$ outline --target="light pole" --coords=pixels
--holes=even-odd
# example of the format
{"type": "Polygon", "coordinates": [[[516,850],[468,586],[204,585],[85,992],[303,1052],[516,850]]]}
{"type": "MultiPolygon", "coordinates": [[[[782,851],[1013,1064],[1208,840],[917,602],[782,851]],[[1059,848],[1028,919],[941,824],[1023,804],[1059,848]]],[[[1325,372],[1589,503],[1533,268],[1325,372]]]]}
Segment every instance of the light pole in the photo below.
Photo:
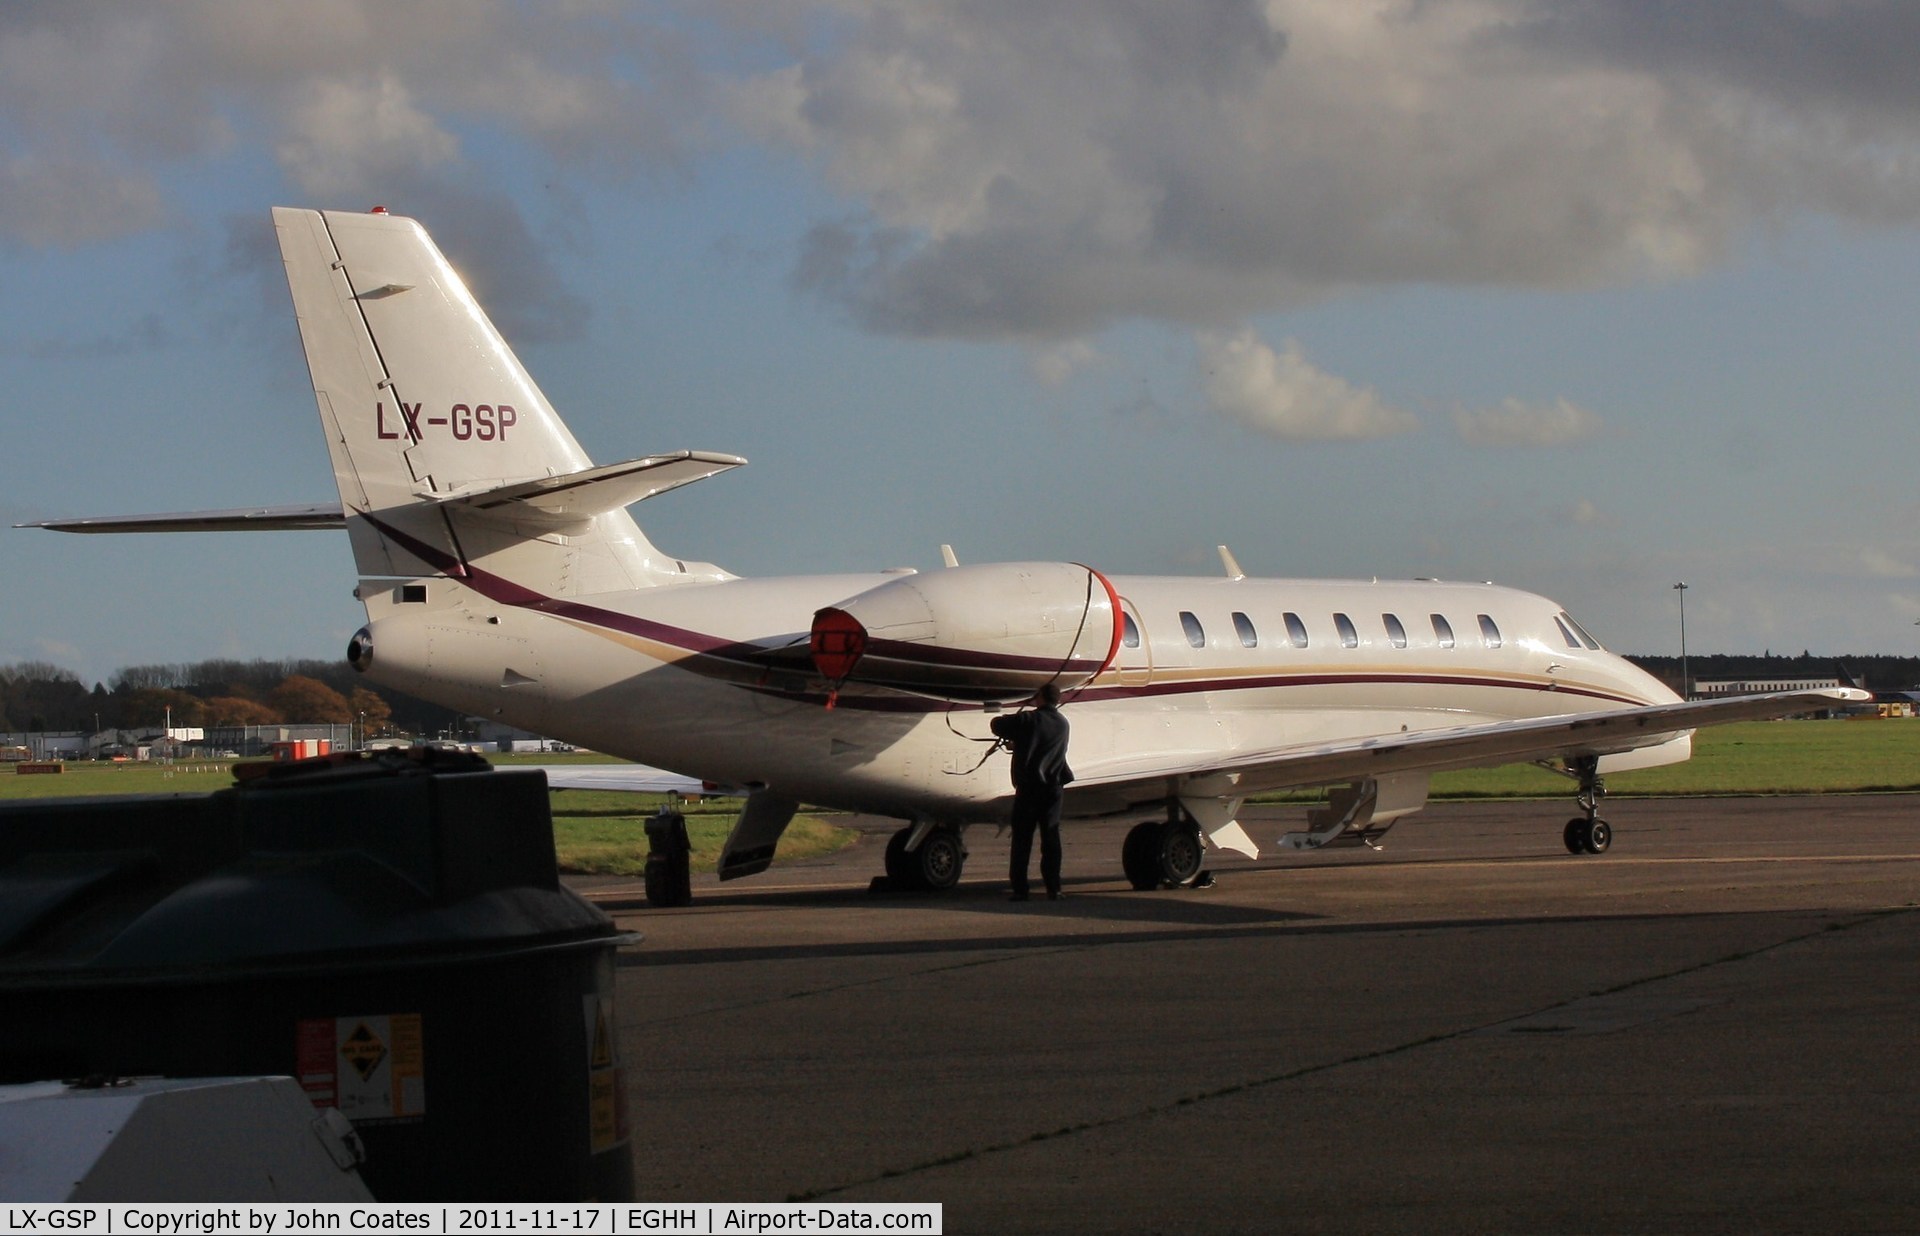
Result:
{"type": "Polygon", "coordinates": [[[1684,595],[1689,586],[1684,582],[1677,582],[1672,586],[1679,596],[1680,638],[1682,665],[1682,699],[1691,699],[1690,679],[1687,654],[1684,602],[1684,595]]]}

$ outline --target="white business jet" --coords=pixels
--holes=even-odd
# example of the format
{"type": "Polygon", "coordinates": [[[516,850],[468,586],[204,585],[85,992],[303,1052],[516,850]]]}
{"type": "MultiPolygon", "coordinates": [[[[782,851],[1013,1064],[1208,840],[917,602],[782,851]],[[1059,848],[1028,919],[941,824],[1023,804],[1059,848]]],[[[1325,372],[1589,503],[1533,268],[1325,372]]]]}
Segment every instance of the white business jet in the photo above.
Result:
{"type": "Polygon", "coordinates": [[[1136,816],[1122,853],[1129,882],[1142,890],[1192,881],[1209,844],[1259,856],[1236,816],[1249,794],[1328,785],[1330,801],[1279,846],[1375,845],[1394,820],[1424,806],[1430,776],[1441,770],[1536,760],[1570,775],[1581,811],[1563,829],[1569,852],[1601,854],[1612,836],[1599,812],[1605,774],[1686,760],[1696,726],[1801,713],[1867,697],[1847,688],[1688,702],[1599,643],[1553,600],[1489,584],[1248,579],[1223,547],[1221,577],[1123,577],[1065,561],[949,565],[940,571],[747,579],[655,549],[628,513],[629,505],[744,464],[732,455],[687,450],[595,466],[422,227],[400,216],[277,208],[273,214],[341,504],[44,522],[71,532],[346,528],[369,621],[350,641],[348,660],[370,680],[469,712],[744,792],[746,803],[722,851],[722,879],[763,871],[800,802],[903,819],[884,860],[895,885],[945,889],[960,879],[968,825],[1005,821],[1011,808],[1007,763],[990,745],[989,714],[1057,683],[1072,725],[1069,818],[1136,816]]]}

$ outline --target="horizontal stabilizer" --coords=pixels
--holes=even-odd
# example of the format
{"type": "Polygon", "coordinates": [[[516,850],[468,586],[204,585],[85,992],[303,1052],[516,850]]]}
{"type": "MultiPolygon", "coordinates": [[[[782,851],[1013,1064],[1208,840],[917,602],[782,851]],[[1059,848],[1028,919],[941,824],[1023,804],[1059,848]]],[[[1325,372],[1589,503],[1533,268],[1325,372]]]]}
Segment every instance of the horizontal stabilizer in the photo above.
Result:
{"type": "Polygon", "coordinates": [[[337,529],[344,528],[344,512],[339,504],[296,505],[53,520],[14,525],[23,528],[37,528],[76,533],[178,532],[209,531],[267,531],[337,529]]]}
{"type": "Polygon", "coordinates": [[[683,451],[595,467],[571,473],[450,496],[442,504],[483,512],[510,514],[516,519],[561,524],[580,522],[746,464],[742,457],[710,452],[683,451]]]}
{"type": "MultiPolygon", "coordinates": [[[[583,470],[565,475],[515,483],[449,497],[442,504],[486,512],[510,513],[518,520],[560,525],[582,521],[746,464],[742,457],[710,452],[682,451],[583,470]]],[[[345,527],[345,515],[340,504],[313,504],[48,520],[14,526],[77,533],[334,530],[345,527]]]]}

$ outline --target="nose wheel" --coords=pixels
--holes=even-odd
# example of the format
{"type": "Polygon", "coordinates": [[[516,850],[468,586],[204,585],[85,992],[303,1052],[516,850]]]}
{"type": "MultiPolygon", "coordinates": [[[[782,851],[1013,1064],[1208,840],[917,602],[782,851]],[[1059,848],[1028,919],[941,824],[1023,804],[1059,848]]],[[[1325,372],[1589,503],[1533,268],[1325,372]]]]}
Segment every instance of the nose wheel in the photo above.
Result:
{"type": "Polygon", "coordinates": [[[1588,756],[1571,761],[1567,774],[1578,779],[1580,787],[1576,800],[1584,815],[1568,820],[1563,833],[1563,841],[1569,853],[1595,855],[1606,852],[1612,841],[1612,828],[1598,815],[1599,804],[1605,793],[1603,780],[1598,773],[1598,757],[1588,756]]]}
{"type": "Polygon", "coordinates": [[[1563,836],[1564,843],[1569,853],[1597,855],[1606,852],[1611,843],[1612,828],[1606,821],[1596,818],[1575,817],[1567,822],[1563,836]]]}

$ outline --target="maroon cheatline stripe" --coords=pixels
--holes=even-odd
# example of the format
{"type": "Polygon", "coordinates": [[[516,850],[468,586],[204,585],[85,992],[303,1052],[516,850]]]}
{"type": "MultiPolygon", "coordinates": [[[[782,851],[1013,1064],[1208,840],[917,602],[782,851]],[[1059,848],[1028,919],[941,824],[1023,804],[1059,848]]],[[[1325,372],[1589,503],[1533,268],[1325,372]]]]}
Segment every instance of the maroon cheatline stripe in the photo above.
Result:
{"type": "MultiPolygon", "coordinates": [[[[1631,707],[1646,706],[1646,701],[1613,692],[1551,684],[1535,684],[1494,678],[1420,674],[1315,673],[1291,675],[1282,674],[1235,678],[1211,678],[1130,686],[1102,686],[1082,688],[1072,692],[1069,702],[1076,703],[1299,687],[1339,685],[1479,686],[1531,693],[1576,696],[1631,707]]],[[[888,711],[975,711],[985,706],[979,703],[922,699],[916,702],[885,697],[865,697],[843,694],[838,697],[837,708],[888,711]]],[[[826,702],[827,693],[760,686],[753,689],[788,700],[826,702]]],[[[915,690],[911,685],[872,683],[904,691],[915,690]]]]}
{"type": "Polygon", "coordinates": [[[1074,694],[1075,701],[1139,698],[1161,695],[1283,687],[1363,684],[1488,687],[1595,699],[1630,706],[1645,706],[1647,701],[1613,691],[1558,683],[1533,683],[1486,676],[1409,672],[1361,672],[1325,672],[1261,675],[1236,678],[1206,678],[1175,682],[1152,682],[1138,686],[1112,685],[1087,687],[1074,694]]]}

